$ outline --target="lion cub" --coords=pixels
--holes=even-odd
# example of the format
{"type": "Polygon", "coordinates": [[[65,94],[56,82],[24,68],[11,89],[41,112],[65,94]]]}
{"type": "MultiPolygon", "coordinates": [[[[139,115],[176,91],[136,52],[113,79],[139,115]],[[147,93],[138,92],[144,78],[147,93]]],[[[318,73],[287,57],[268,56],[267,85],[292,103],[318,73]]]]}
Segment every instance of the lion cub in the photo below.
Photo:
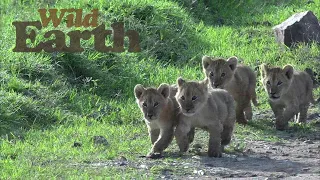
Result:
{"type": "Polygon", "coordinates": [[[179,77],[177,80],[178,87],[178,91],[176,95],[176,98],[180,107],[179,121],[175,131],[175,135],[177,143],[181,152],[186,152],[189,146],[188,139],[188,133],[193,127],[198,127],[208,131],[210,135],[209,142],[208,157],[222,157],[222,148],[230,142],[236,118],[235,117],[234,100],[228,92],[222,89],[213,89],[208,86],[208,79],[200,82],[190,81],[188,82],[179,77]]]}
{"type": "Polygon", "coordinates": [[[171,91],[169,84],[161,84],[157,89],[153,88],[144,88],[141,84],[137,84],[134,89],[134,93],[136,98],[136,101],[141,110],[144,115],[144,119],[149,131],[149,135],[151,139],[153,146],[150,153],[146,156],[152,158],[159,155],[161,156],[163,150],[166,149],[171,142],[173,138],[174,126],[176,122],[177,115],[179,110],[176,103],[174,103],[171,97],[170,92],[171,91]],[[158,153],[158,155],[155,154],[158,153]]]}
{"type": "Polygon", "coordinates": [[[219,88],[227,90],[233,97],[236,102],[236,116],[237,122],[243,124],[247,124],[247,120],[252,120],[252,109],[250,99],[256,107],[257,105],[256,94],[255,90],[256,84],[256,76],[254,72],[247,66],[241,65],[237,63],[238,61],[237,57],[231,57],[227,60],[219,58],[215,59],[207,56],[203,56],[202,61],[203,70],[206,76],[210,81],[211,86],[214,88],[219,88]]]}
{"type": "Polygon", "coordinates": [[[281,130],[285,130],[288,126],[288,121],[292,118],[299,113],[298,122],[305,122],[307,117],[307,113],[310,102],[315,103],[312,90],[313,88],[313,83],[311,77],[305,72],[295,71],[291,65],[287,65],[282,68],[278,67],[269,67],[265,64],[261,65],[262,82],[267,93],[269,98],[269,103],[275,115],[276,119],[276,129],[281,130]]]}

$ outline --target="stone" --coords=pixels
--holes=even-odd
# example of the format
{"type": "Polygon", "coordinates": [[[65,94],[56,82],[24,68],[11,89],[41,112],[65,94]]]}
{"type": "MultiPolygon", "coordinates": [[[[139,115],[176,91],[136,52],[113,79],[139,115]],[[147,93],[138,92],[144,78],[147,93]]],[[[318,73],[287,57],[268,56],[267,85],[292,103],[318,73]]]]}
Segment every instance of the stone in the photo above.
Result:
{"type": "Polygon", "coordinates": [[[247,158],[243,158],[239,157],[241,158],[235,158],[237,159],[235,160],[240,162],[241,161],[245,161],[246,159],[247,158]]]}
{"type": "Polygon", "coordinates": [[[286,20],[280,24],[273,27],[274,32],[278,42],[282,44],[284,44],[289,47],[291,47],[295,45],[295,43],[302,42],[309,44],[307,43],[315,42],[320,43],[320,26],[317,18],[312,11],[306,11],[304,12],[296,13],[286,20]]]}
{"type": "Polygon", "coordinates": [[[81,147],[83,145],[79,142],[74,142],[73,147],[81,147]]]}
{"type": "Polygon", "coordinates": [[[107,140],[104,136],[93,136],[93,138],[92,138],[95,145],[99,145],[108,146],[109,144],[107,140]]]}
{"type": "Polygon", "coordinates": [[[142,163],[139,167],[142,169],[149,169],[149,167],[147,165],[143,164],[142,163]]]}
{"type": "Polygon", "coordinates": [[[306,141],[303,142],[309,144],[314,144],[314,142],[310,140],[306,140],[306,141]]]}
{"type": "Polygon", "coordinates": [[[196,156],[192,156],[192,159],[196,159],[199,160],[202,158],[198,155],[194,155],[196,156]]]}

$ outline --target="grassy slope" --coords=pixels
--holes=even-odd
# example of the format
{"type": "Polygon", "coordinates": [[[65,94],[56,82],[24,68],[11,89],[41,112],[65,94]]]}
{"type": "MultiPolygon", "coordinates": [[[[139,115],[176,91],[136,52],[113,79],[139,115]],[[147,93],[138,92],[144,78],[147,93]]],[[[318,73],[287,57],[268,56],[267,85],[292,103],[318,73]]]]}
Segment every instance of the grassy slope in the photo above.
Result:
{"type": "MultiPolygon", "coordinates": [[[[111,177],[122,176],[123,169],[108,169],[98,168],[93,170],[84,166],[72,166],[72,164],[83,162],[99,162],[124,155],[132,161],[139,155],[144,154],[149,150],[150,146],[145,127],[141,120],[141,115],[134,101],[133,88],[136,83],[155,86],[163,82],[174,83],[178,75],[190,79],[202,79],[200,60],[203,54],[226,57],[235,55],[241,58],[245,64],[255,68],[262,62],[281,66],[289,63],[302,70],[306,67],[320,67],[313,59],[319,59],[319,47],[315,45],[310,47],[302,46],[294,50],[281,48],[276,44],[271,27],[281,22],[296,12],[311,10],[318,16],[320,15],[320,1],[316,0],[310,4],[300,0],[284,1],[269,1],[265,3],[253,0],[247,2],[241,1],[214,1],[207,10],[201,2],[192,11],[189,1],[178,0],[174,1],[138,0],[119,1],[121,0],[95,2],[91,1],[60,1],[56,4],[45,1],[27,2],[23,4],[13,1],[0,1],[1,30],[0,49],[0,133],[2,137],[0,141],[0,177],[13,178],[24,176],[41,178],[54,176],[58,178],[69,176],[82,177],[93,175],[104,177],[107,173],[111,177]],[[12,53],[15,41],[15,28],[10,24],[14,21],[40,20],[36,7],[47,8],[82,8],[86,13],[96,7],[100,11],[99,22],[106,24],[107,29],[112,22],[124,21],[127,29],[135,29],[140,33],[142,53],[99,53],[93,50],[93,38],[81,42],[86,52],[74,54],[60,53],[56,54],[42,53],[12,53]],[[109,140],[110,146],[106,148],[92,146],[91,138],[95,135],[103,135],[109,140]],[[74,140],[82,143],[82,148],[72,148],[74,140]]],[[[246,127],[237,126],[236,139],[262,139],[273,140],[277,139],[275,131],[270,127],[270,121],[262,120],[246,127]]],[[[260,85],[257,89],[262,109],[268,108],[264,94],[260,85]]],[[[140,176],[136,169],[127,169],[125,176],[140,176]]],[[[49,27],[42,30],[36,41],[45,40],[40,36],[53,27],[49,27]]],[[[66,32],[71,30],[62,25],[58,28],[66,32]]],[[[309,126],[301,129],[311,129],[309,126]]]]}

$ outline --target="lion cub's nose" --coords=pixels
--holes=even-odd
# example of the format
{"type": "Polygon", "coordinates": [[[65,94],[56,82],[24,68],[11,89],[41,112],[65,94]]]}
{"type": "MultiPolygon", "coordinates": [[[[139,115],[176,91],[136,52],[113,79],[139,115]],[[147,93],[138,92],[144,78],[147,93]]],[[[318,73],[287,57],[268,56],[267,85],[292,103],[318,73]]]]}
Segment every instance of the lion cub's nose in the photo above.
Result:
{"type": "Polygon", "coordinates": [[[151,119],[153,115],[151,114],[147,114],[147,116],[151,119]]]}
{"type": "Polygon", "coordinates": [[[215,83],[213,84],[214,88],[219,88],[217,87],[221,84],[217,83],[215,83]]]}

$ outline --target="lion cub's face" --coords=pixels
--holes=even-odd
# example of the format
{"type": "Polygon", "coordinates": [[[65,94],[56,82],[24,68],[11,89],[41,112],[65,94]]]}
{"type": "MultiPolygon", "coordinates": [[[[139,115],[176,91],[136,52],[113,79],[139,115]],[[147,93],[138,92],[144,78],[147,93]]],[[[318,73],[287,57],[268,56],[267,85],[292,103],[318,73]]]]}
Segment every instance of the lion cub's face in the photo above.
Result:
{"type": "Polygon", "coordinates": [[[236,68],[237,64],[237,57],[231,57],[227,60],[223,59],[214,59],[207,56],[203,56],[202,61],[203,70],[206,76],[209,80],[212,87],[215,88],[219,88],[223,89],[226,83],[227,83],[231,80],[234,75],[234,72],[236,68]]]}
{"type": "Polygon", "coordinates": [[[135,86],[134,91],[136,99],[136,101],[144,115],[144,118],[149,121],[155,120],[159,118],[159,116],[166,105],[168,101],[167,100],[167,99],[169,95],[169,85],[165,84],[161,84],[158,88],[159,89],[153,88],[145,88],[140,84],[139,84],[135,86]]]}
{"type": "Polygon", "coordinates": [[[271,68],[266,65],[267,64],[262,64],[261,67],[262,82],[267,93],[271,101],[276,101],[281,98],[282,95],[287,92],[289,86],[292,81],[293,73],[293,67],[289,65],[287,65],[282,69],[279,67],[275,67],[271,68]]]}
{"type": "Polygon", "coordinates": [[[195,114],[205,103],[207,100],[208,92],[208,88],[207,86],[208,82],[207,78],[205,81],[199,82],[195,82],[193,81],[187,82],[181,78],[177,78],[178,91],[175,97],[176,97],[182,113],[187,116],[191,116],[195,114]]]}

